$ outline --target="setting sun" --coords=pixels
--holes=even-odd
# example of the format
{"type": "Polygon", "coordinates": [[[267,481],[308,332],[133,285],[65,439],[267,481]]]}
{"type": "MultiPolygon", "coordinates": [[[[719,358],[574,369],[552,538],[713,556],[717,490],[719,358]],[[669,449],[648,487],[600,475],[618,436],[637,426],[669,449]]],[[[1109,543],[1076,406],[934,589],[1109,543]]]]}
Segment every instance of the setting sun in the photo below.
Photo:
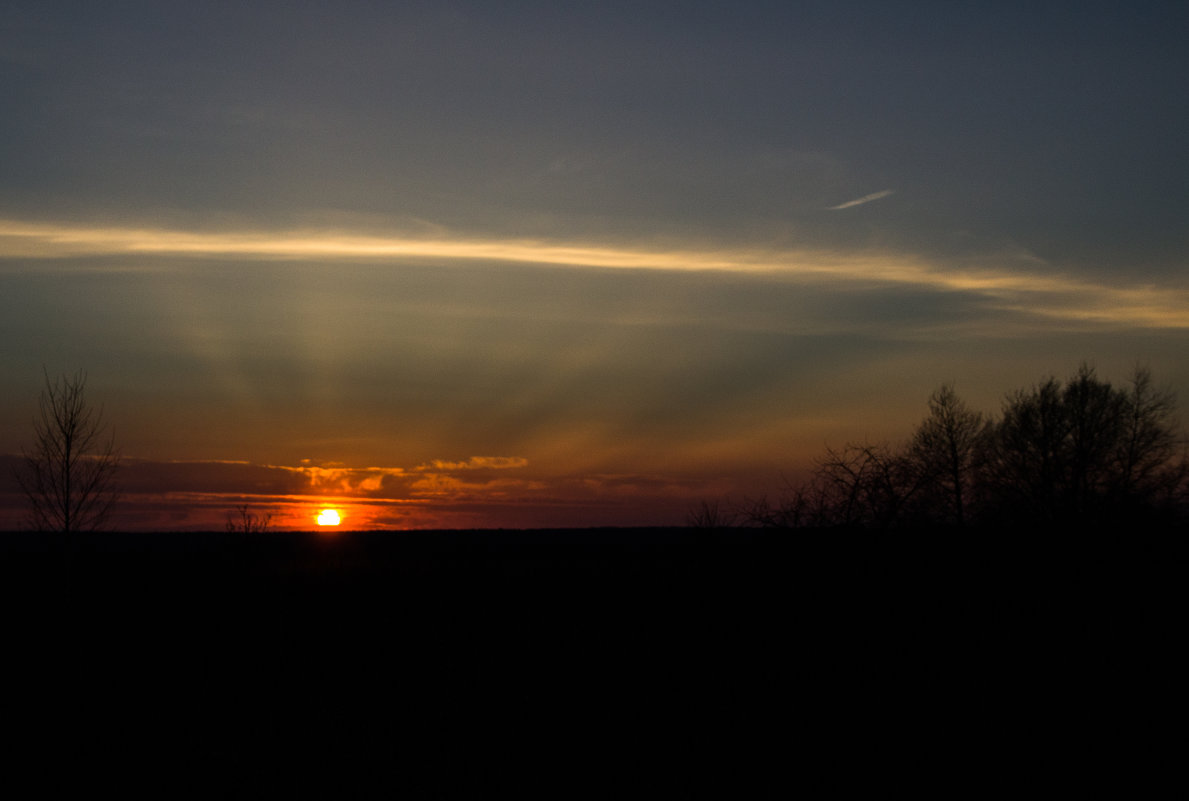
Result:
{"type": "Polygon", "coordinates": [[[336,526],[340,524],[341,520],[339,512],[334,509],[324,509],[317,515],[317,524],[320,526],[336,526]]]}

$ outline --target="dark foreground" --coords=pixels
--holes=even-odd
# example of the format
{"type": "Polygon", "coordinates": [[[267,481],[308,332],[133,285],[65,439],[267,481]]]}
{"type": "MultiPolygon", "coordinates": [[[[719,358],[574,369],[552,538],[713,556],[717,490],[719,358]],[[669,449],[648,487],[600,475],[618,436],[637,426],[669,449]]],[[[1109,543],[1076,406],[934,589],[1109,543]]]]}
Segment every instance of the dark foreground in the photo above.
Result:
{"type": "Polygon", "coordinates": [[[1132,532],[1108,536],[718,532],[655,529],[524,532],[90,535],[71,548],[54,535],[0,534],[4,629],[5,773],[32,775],[45,790],[71,785],[146,789],[167,798],[188,792],[450,797],[535,792],[561,797],[596,795],[787,797],[794,792],[833,796],[858,788],[942,792],[1029,787],[1042,793],[1118,781],[1134,789],[1182,759],[1186,562],[1183,532],[1132,532]]]}

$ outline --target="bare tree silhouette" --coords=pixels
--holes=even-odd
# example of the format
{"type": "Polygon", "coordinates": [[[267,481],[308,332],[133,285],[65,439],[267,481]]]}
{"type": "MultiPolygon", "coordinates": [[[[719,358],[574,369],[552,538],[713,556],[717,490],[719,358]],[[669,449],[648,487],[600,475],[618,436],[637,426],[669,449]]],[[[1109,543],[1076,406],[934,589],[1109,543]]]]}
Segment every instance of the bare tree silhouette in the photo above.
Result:
{"type": "Polygon", "coordinates": [[[906,515],[913,501],[924,485],[927,477],[918,464],[904,453],[885,444],[851,443],[840,449],[828,448],[826,454],[818,460],[811,478],[803,484],[789,486],[785,495],[774,502],[765,497],[746,501],[737,510],[736,518],[750,525],[778,528],[822,527],[868,527],[887,529],[912,521],[906,515]]]}
{"type": "Polygon", "coordinates": [[[1002,514],[1033,519],[1057,517],[1056,504],[1069,428],[1061,397],[1061,384],[1056,378],[1050,377],[1030,390],[1017,390],[1006,398],[1001,419],[997,423],[981,460],[980,485],[985,494],[1002,514]]]}
{"type": "Polygon", "coordinates": [[[85,398],[86,372],[78,371],[72,376],[62,376],[52,381],[45,373],[45,387],[39,397],[39,411],[33,422],[35,439],[31,450],[24,453],[23,469],[17,470],[17,480],[30,505],[32,527],[38,530],[67,532],[90,531],[104,526],[120,493],[114,479],[121,458],[114,448],[114,439],[102,421],[102,410],[91,407],[85,398]]]}
{"type": "Polygon", "coordinates": [[[988,420],[979,412],[971,410],[957,395],[951,384],[944,384],[929,397],[929,415],[918,427],[909,446],[909,455],[926,477],[928,487],[923,494],[934,516],[942,522],[965,525],[972,500],[975,467],[980,450],[987,435],[988,420]]]}
{"type": "Polygon", "coordinates": [[[738,516],[728,503],[715,500],[702,500],[687,513],[687,523],[688,527],[710,529],[731,527],[736,524],[738,516]]]}
{"type": "Polygon", "coordinates": [[[239,506],[233,511],[227,513],[226,531],[233,533],[243,533],[250,534],[266,532],[271,528],[271,513],[258,514],[251,511],[250,505],[244,504],[239,506]]]}
{"type": "Polygon", "coordinates": [[[1179,432],[1174,417],[1176,409],[1175,398],[1171,390],[1156,388],[1148,368],[1137,367],[1131,376],[1129,389],[1124,394],[1123,417],[1114,455],[1114,470],[1116,478],[1112,490],[1116,503],[1123,509],[1166,507],[1185,501],[1183,496],[1189,484],[1189,461],[1184,453],[1185,439],[1179,432]]]}
{"type": "Polygon", "coordinates": [[[1156,390],[1146,369],[1136,369],[1126,391],[1098,378],[1092,368],[1084,364],[1064,385],[1052,378],[1035,387],[1009,396],[986,450],[982,483],[1000,518],[1028,515],[1036,519],[1098,521],[1125,516],[1180,501],[1186,486],[1186,459],[1177,452],[1183,440],[1172,417],[1176,407],[1171,392],[1156,390]]]}
{"type": "Polygon", "coordinates": [[[916,463],[903,452],[884,444],[852,444],[840,450],[828,449],[825,457],[819,460],[816,476],[827,495],[832,497],[836,518],[835,524],[848,526],[857,525],[886,529],[904,523],[906,509],[924,485],[927,476],[916,463]]]}

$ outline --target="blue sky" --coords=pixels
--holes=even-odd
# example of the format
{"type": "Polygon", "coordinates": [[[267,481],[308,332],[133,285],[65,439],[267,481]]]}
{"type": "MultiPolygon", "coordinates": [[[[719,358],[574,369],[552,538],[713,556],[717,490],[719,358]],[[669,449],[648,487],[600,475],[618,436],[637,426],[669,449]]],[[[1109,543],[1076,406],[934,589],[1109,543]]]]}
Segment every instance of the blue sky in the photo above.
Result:
{"type": "Polygon", "coordinates": [[[253,483],[231,494],[172,471],[168,487],[131,471],[126,526],[201,526],[234,499],[298,509],[308,494],[383,500],[399,510],[359,512],[367,525],[677,523],[694,498],[771,491],[829,444],[907,435],[936,385],[950,380],[973,405],[993,413],[1005,392],[1088,362],[1118,381],[1139,361],[1187,397],[1189,188],[1186,11],[1179,3],[643,3],[571,9],[543,3],[9,3],[0,30],[0,375],[0,453],[20,453],[43,374],[85,370],[128,459],[196,466],[245,464],[308,483],[253,483]],[[364,476],[333,486],[311,476],[313,467],[364,476]]]}

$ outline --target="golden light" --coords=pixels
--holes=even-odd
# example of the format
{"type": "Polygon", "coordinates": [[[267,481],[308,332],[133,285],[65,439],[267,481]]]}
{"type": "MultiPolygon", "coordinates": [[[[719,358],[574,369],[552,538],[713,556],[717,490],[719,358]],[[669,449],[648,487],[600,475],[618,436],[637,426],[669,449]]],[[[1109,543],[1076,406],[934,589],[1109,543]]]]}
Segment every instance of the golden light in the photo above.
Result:
{"type": "Polygon", "coordinates": [[[320,526],[336,526],[340,524],[341,520],[339,512],[335,509],[324,509],[317,515],[317,524],[320,526]]]}

